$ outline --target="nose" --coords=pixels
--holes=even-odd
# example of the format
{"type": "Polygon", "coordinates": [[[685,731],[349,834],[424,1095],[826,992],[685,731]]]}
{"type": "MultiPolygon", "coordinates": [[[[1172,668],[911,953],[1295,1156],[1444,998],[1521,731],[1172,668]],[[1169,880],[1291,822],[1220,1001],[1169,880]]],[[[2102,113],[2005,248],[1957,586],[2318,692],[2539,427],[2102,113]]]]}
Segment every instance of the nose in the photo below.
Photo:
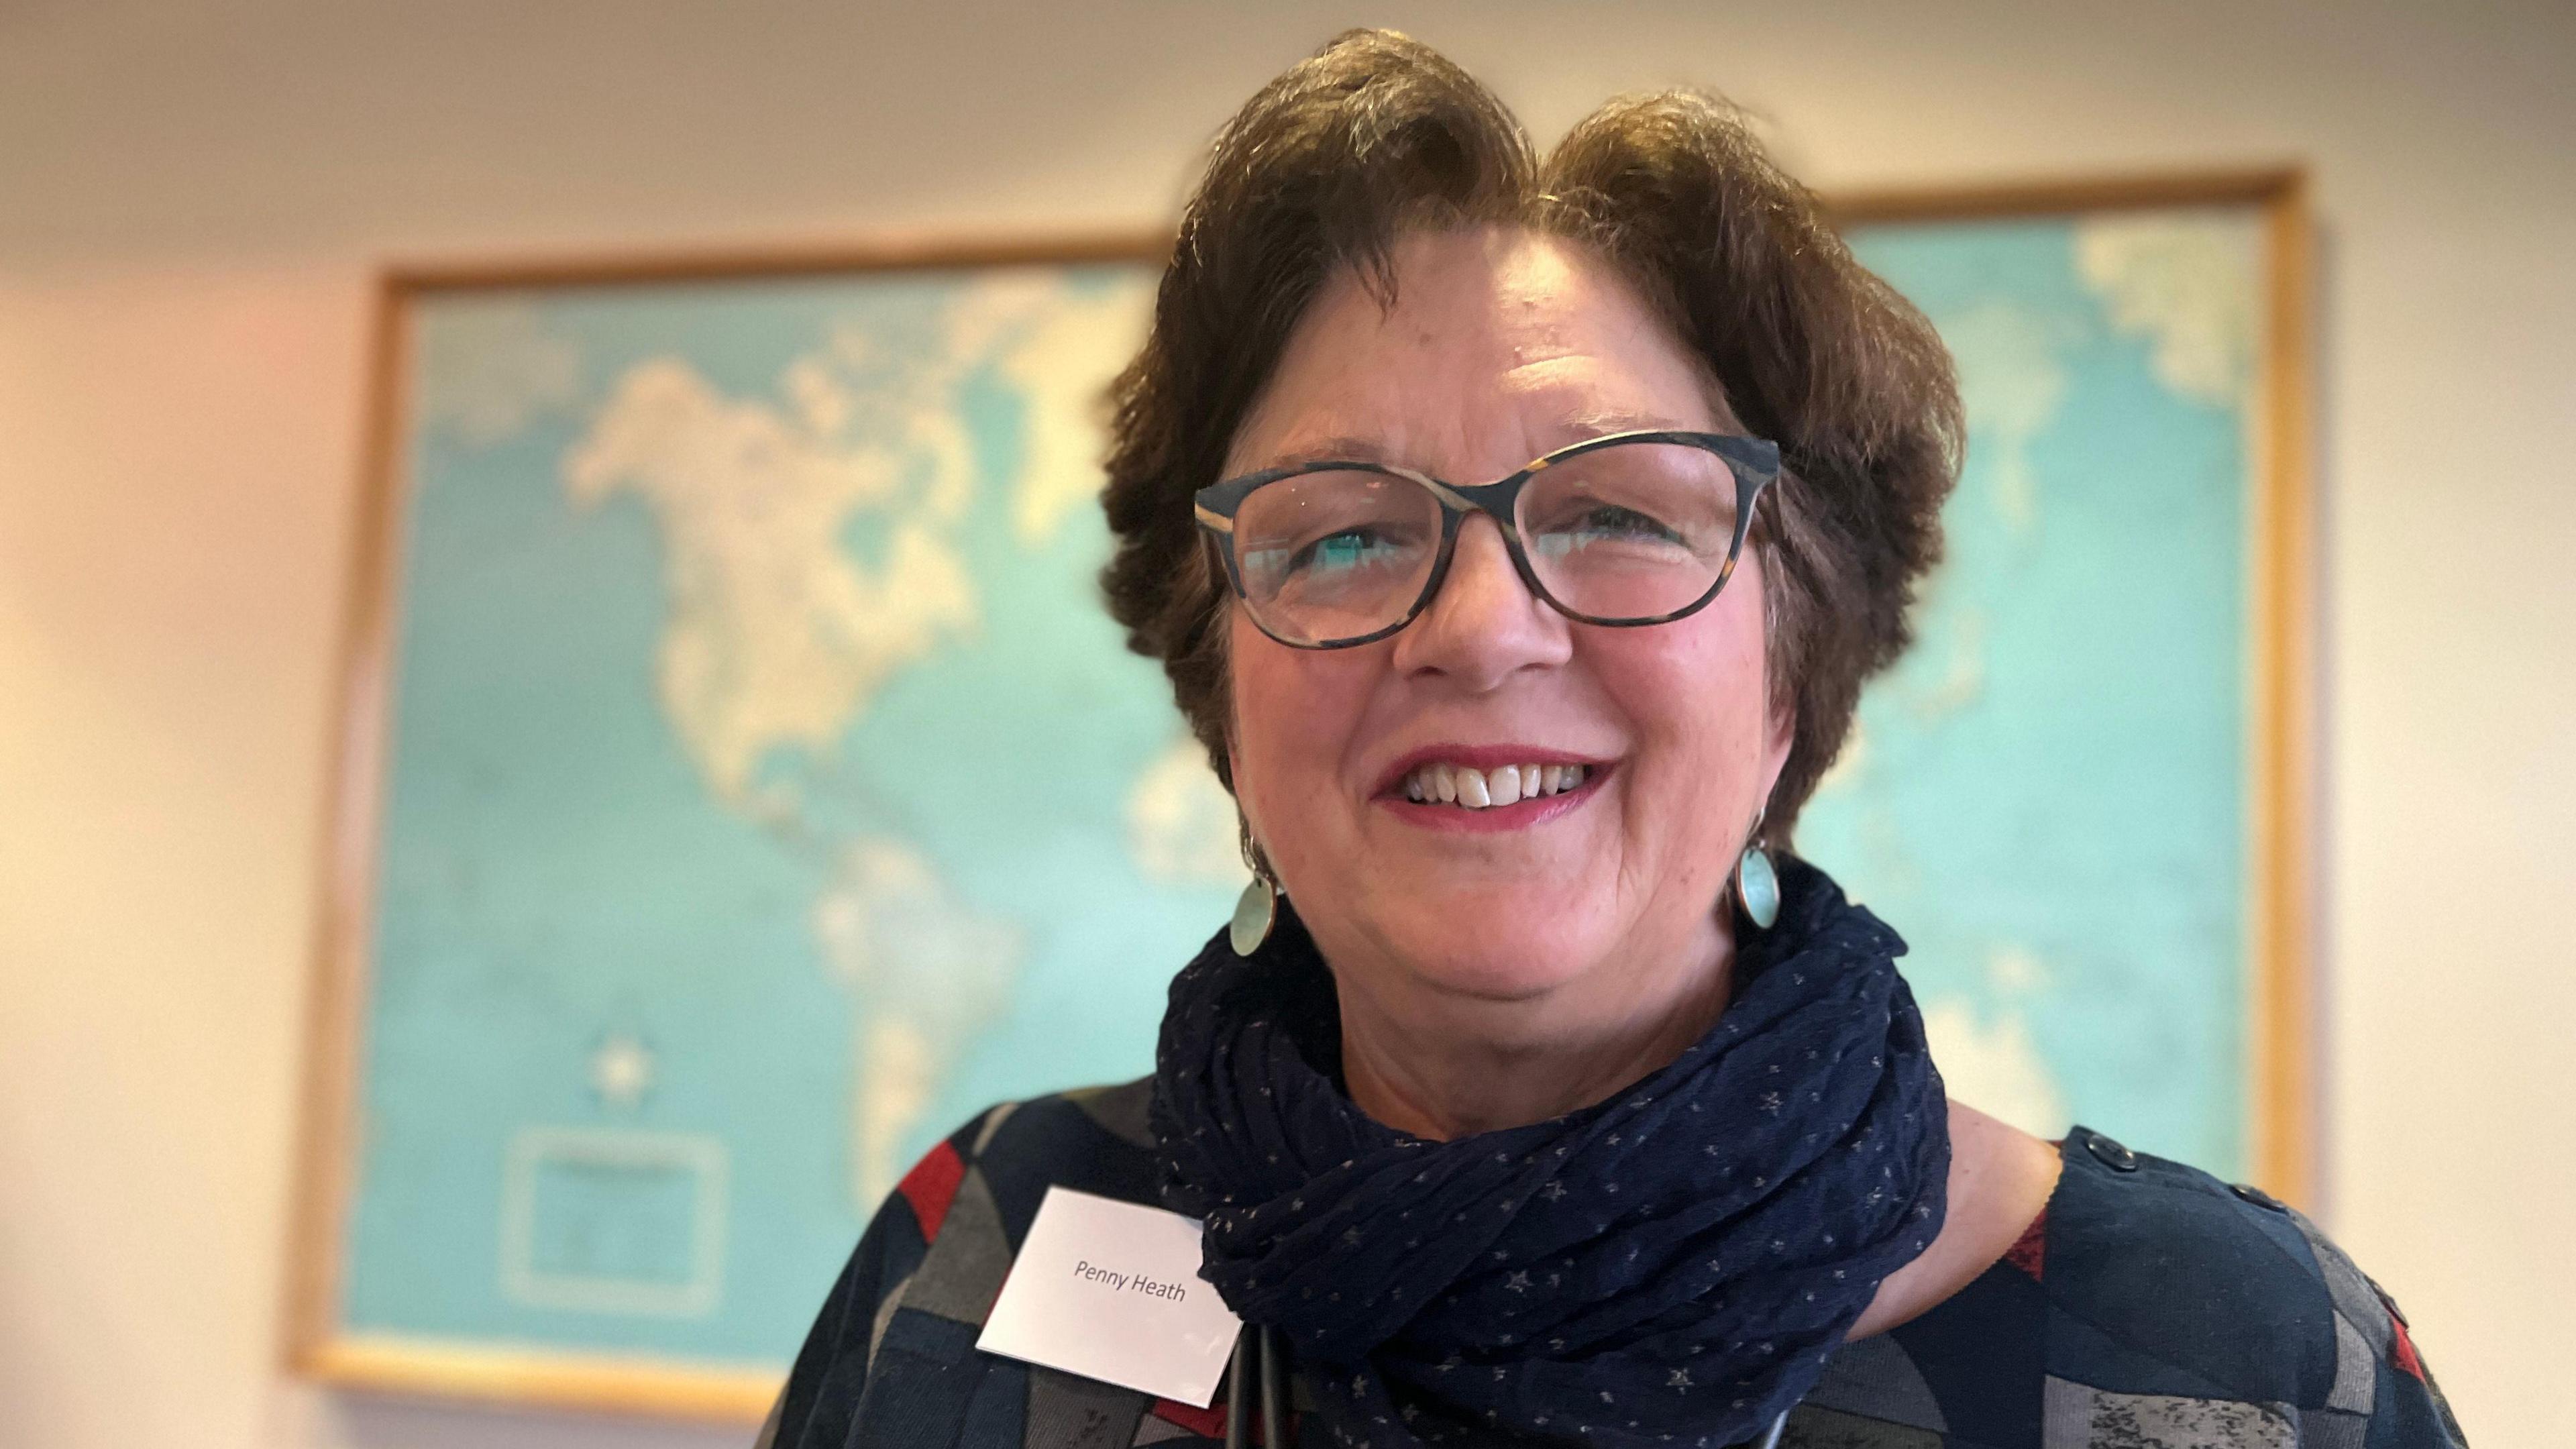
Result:
{"type": "Polygon", "coordinates": [[[1562,665],[1571,655],[1571,623],[1530,591],[1515,568],[1500,529],[1490,517],[1478,515],[1464,521],[1445,579],[1423,614],[1395,636],[1394,665],[1407,674],[1442,674],[1474,693],[1490,692],[1521,670],[1562,665]]]}

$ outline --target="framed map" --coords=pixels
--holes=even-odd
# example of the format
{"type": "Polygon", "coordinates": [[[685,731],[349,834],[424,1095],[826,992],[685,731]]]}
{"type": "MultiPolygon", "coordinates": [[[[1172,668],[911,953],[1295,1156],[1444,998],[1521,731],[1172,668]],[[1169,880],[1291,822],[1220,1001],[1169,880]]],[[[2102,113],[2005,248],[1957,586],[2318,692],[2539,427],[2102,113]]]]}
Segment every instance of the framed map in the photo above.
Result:
{"type": "MultiPolygon", "coordinates": [[[[1101,388],[1143,335],[1161,238],[396,271],[384,283],[370,465],[357,554],[319,963],[292,1323],[297,1367],[342,1385],[699,1416],[757,1418],[873,1205],[930,1143],[991,1101],[1146,1072],[1167,979],[1225,919],[1242,880],[1231,806],[1180,724],[1158,668],[1128,653],[1096,599],[1101,388]]],[[[1867,697],[1854,747],[1810,809],[1799,845],[1907,934],[1938,1057],[1961,1097],[2052,1133],[2073,1120],[2296,1196],[2304,1178],[2299,437],[2300,216],[2294,176],[1839,200],[1862,256],[1923,305],[1959,355],[1972,447],[1916,651],[1867,697]]]]}

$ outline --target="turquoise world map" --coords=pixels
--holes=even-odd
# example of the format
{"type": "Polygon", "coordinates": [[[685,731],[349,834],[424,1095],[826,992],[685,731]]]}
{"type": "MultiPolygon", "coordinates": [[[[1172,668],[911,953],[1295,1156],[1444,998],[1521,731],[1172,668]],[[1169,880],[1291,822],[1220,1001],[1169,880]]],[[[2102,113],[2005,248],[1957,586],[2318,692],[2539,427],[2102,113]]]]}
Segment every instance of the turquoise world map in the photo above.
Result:
{"type": "MultiPolygon", "coordinates": [[[[1224,921],[1243,878],[1231,811],[1152,663],[1129,654],[1097,600],[1102,387],[1141,339],[1155,273],[1134,263],[430,292],[412,303],[390,690],[355,1149],[339,1291],[344,1330],[384,1338],[782,1368],[873,1206],[922,1150],[990,1102],[1147,1072],[1167,979],[1224,921]]],[[[1955,1096],[2052,1135],[2077,1120],[2226,1174],[2245,1170],[2244,555],[2259,274],[2255,221],[2235,211],[1874,227],[1855,246],[1932,316],[1958,357],[1972,425],[1969,469],[1947,515],[1950,556],[1921,601],[1918,647],[1866,697],[1853,743],[1809,810],[1798,845],[1912,941],[1908,966],[1955,1096]]]]}

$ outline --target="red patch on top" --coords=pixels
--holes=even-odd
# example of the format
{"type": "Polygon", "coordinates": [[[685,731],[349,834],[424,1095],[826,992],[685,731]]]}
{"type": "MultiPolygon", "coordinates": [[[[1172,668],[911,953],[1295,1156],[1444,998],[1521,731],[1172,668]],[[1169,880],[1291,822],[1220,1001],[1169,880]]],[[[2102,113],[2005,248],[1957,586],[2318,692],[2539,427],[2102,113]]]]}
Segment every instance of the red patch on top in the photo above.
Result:
{"type": "Polygon", "coordinates": [[[2426,1377],[2405,1322],[2392,1310],[2390,1315],[2393,1337],[2391,1360],[2394,1367],[2421,1381],[2426,1377]]]}
{"type": "Polygon", "coordinates": [[[898,1184],[897,1191],[909,1202],[921,1227],[925,1242],[935,1240],[964,1175],[965,1167],[961,1157],[949,1143],[943,1141],[924,1156],[898,1184]]]}
{"type": "Polygon", "coordinates": [[[1222,1440],[1226,1434],[1228,1414],[1224,1405],[1219,1404],[1204,1408],[1193,1407],[1167,1398],[1157,1398],[1150,1410],[1151,1415],[1187,1429],[1205,1438],[1222,1440]]]}
{"type": "Polygon", "coordinates": [[[2026,1227],[2004,1256],[2005,1260],[2035,1280],[2040,1280],[2043,1276],[2046,1230],[2046,1212],[2045,1207],[2026,1227]]]}

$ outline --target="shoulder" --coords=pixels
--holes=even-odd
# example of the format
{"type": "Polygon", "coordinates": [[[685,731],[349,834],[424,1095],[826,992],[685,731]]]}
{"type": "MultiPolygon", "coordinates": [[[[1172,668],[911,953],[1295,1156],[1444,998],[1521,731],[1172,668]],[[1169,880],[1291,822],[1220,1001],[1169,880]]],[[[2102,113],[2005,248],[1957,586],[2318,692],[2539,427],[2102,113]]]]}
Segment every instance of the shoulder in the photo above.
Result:
{"type": "Polygon", "coordinates": [[[2438,1443],[2456,1437],[2395,1305],[2308,1218],[2254,1187],[2228,1184],[2196,1168],[2131,1150],[2105,1135],[2078,1127],[2064,1140],[2060,1186],[2050,1203],[2034,1264],[2048,1304],[2047,1363],[2050,1417],[2136,1416],[2142,1402],[2214,1401],[2277,1413],[2324,1442],[2340,1442],[2318,1431],[2340,1419],[2359,1445],[2361,1426],[2390,1415],[2437,1414],[2445,1422],[2401,1443],[2438,1443]]]}
{"type": "Polygon", "coordinates": [[[2303,1219],[2255,1189],[2237,1189],[2194,1167],[2132,1150],[2105,1135],[2078,1126],[2064,1140],[2060,1185],[2049,1203],[2042,1277],[2052,1309],[2052,1341],[2072,1335],[2098,1357],[2145,1374],[2149,1362],[2194,1381],[2174,1389],[2284,1402],[2323,1399],[2336,1368],[2337,1316],[2352,1316],[2356,1330],[2383,1324],[2389,1315],[2365,1287],[2361,1302],[2337,1303],[2333,1269],[2350,1267],[2303,1219]]]}
{"type": "Polygon", "coordinates": [[[1078,1089],[994,1106],[976,1115],[925,1155],[902,1180],[882,1211],[906,1213],[927,1242],[939,1238],[961,1195],[969,1196],[968,1211],[998,1219],[1015,1247],[1049,1186],[1056,1185],[1104,1196],[1151,1202],[1155,1194],[1153,1140],[1147,1121],[1152,1079],[1142,1078],[1130,1082],[1078,1089]]]}
{"type": "Polygon", "coordinates": [[[923,1156],[897,1185],[868,1230],[892,1259],[912,1262],[882,1285],[890,1296],[899,1292],[906,1305],[978,1327],[1051,1185],[1131,1201],[1154,1201],[1154,1159],[1147,1117],[1151,1083],[1149,1078],[997,1104],[974,1116],[923,1156]]]}
{"type": "Polygon", "coordinates": [[[1985,1274],[1923,1316],[1838,1354],[1809,1400],[1818,1431],[1785,1442],[1826,1442],[1857,1418],[1939,1433],[1941,1442],[2009,1449],[2185,1443],[2217,1449],[2445,1449],[2465,1442],[2395,1307],[2309,1219],[2266,1195],[2076,1127],[2059,1146],[2061,1174],[2043,1215],[1985,1274]]]}
{"type": "Polygon", "coordinates": [[[1155,1161],[1147,1118],[1152,1083],[1145,1079],[995,1105],[978,1114],[929,1150],[886,1198],[819,1313],[782,1394],[769,1441],[782,1449],[857,1443],[910,1443],[921,1426],[973,1421],[997,1432],[992,1442],[1020,1442],[1001,1428],[1062,1399],[1084,1412],[1136,1421],[1153,1406],[1147,1397],[973,1352],[973,1345],[1050,1185],[1136,1202],[1155,1202],[1155,1161]]]}

